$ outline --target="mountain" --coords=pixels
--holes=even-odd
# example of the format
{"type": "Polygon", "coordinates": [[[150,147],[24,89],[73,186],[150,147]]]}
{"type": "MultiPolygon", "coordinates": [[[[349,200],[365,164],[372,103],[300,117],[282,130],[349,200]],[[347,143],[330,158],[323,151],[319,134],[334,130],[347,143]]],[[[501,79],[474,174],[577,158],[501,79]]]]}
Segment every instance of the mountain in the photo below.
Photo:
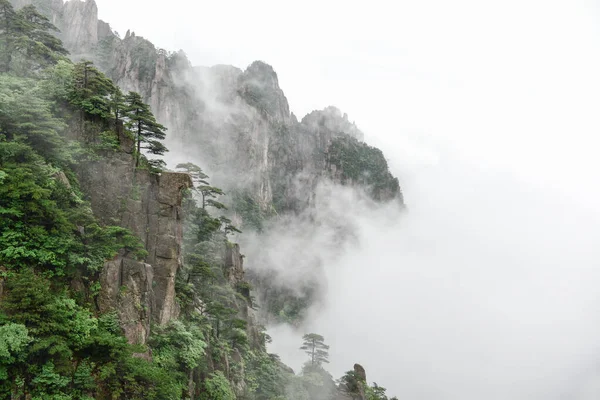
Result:
{"type": "MultiPolygon", "coordinates": [[[[324,265],[317,254],[302,266],[310,277],[292,286],[276,278],[278,268],[260,248],[251,249],[254,256],[246,261],[234,239],[243,243],[246,237],[262,238],[302,221],[308,231],[320,225],[321,187],[352,187],[370,202],[404,205],[398,179],[390,174],[383,152],[363,142],[364,134],[335,106],[317,110],[298,120],[291,110],[272,66],[258,60],[243,70],[231,66],[193,67],[183,52],[170,53],[129,31],[122,39],[105,22],[98,20],[95,1],[13,0],[16,12],[3,0],[0,15],[10,22],[0,31],[3,54],[7,56],[0,107],[0,179],[19,195],[0,205],[7,222],[1,226],[6,249],[0,257],[3,274],[0,293],[7,305],[0,315],[0,324],[11,341],[0,343],[8,364],[0,364],[0,375],[11,378],[12,385],[1,390],[15,398],[31,398],[30,387],[40,396],[94,396],[98,398],[137,398],[146,386],[154,398],[248,399],[353,398],[385,399],[383,392],[367,385],[364,370],[359,365],[338,387],[319,363],[308,363],[299,377],[266,350],[268,337],[262,325],[274,320],[299,326],[311,305],[320,298],[324,265]],[[151,137],[166,128],[169,169],[136,150],[141,140],[155,150],[163,148],[151,137]],[[45,296],[26,318],[23,307],[37,292],[25,290],[28,281],[45,296]],[[34,242],[9,242],[22,231],[33,232],[46,252],[41,255],[34,242]],[[66,60],[47,32],[52,30],[53,23],[72,61],[66,60]],[[40,213],[40,223],[20,223],[17,216],[40,213]],[[17,177],[37,189],[29,196],[17,177]],[[38,105],[37,114],[22,108],[27,103],[38,105]],[[120,93],[139,92],[143,103],[135,103],[135,96],[120,93]],[[45,327],[66,324],[63,333],[45,327]],[[262,267],[245,269],[244,264],[255,265],[261,259],[262,267]],[[47,19],[28,6],[32,3],[47,19]],[[73,328],[64,321],[77,321],[73,328]],[[68,243],[53,243],[63,237],[68,243]]],[[[343,219],[331,221],[338,241],[352,236],[352,228],[343,219]]],[[[307,259],[291,252],[289,259],[307,259]]],[[[311,253],[310,246],[297,251],[311,253]]]]}

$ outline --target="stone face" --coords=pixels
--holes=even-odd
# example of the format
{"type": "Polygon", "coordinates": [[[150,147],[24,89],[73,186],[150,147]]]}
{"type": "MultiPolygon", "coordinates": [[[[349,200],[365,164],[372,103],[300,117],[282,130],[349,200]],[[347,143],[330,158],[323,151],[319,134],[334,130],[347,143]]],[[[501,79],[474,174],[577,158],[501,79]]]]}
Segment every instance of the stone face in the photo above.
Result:
{"type": "Polygon", "coordinates": [[[101,20],[98,20],[97,29],[97,35],[98,41],[102,41],[101,40],[114,35],[112,29],[108,23],[101,20]]]}
{"type": "Polygon", "coordinates": [[[105,224],[119,225],[129,229],[141,239],[148,253],[144,263],[129,259],[127,253],[118,259],[106,263],[102,277],[101,310],[120,309],[120,316],[129,341],[143,344],[147,338],[150,319],[164,325],[177,316],[179,311],[175,297],[175,276],[181,264],[182,217],[181,208],[185,190],[192,185],[190,175],[182,173],[164,173],[159,176],[144,170],[135,170],[133,155],[125,153],[116,153],[104,159],[82,164],[78,171],[82,189],[90,202],[95,215],[105,224]]]}
{"type": "Polygon", "coordinates": [[[65,47],[71,49],[73,56],[91,54],[98,42],[98,9],[94,0],[88,0],[84,1],[78,0],[70,0],[64,4],[62,15],[63,22],[62,27],[62,37],[65,47]]]}
{"type": "Polygon", "coordinates": [[[118,256],[115,260],[110,261],[105,264],[100,276],[100,281],[102,288],[97,304],[101,312],[117,311],[125,335],[130,343],[146,343],[150,330],[150,320],[149,316],[154,308],[154,296],[152,288],[153,276],[153,269],[151,265],[118,256]]]}
{"type": "Polygon", "coordinates": [[[234,286],[240,282],[244,281],[243,257],[240,253],[240,249],[238,244],[234,244],[227,247],[225,259],[225,271],[229,281],[234,286]]]}

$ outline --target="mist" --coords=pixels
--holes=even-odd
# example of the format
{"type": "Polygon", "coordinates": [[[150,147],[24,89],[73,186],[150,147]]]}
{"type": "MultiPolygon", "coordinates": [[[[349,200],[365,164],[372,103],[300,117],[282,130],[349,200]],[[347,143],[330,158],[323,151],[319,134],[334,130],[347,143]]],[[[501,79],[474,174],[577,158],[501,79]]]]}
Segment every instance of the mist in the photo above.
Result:
{"type": "MultiPolygon", "coordinates": [[[[412,399],[590,399],[599,397],[600,367],[600,279],[597,218],[576,207],[572,201],[548,189],[525,184],[503,171],[478,169],[475,165],[447,156],[434,161],[416,163],[413,171],[403,169],[409,183],[403,187],[410,200],[407,211],[401,212],[394,206],[378,207],[361,201],[347,188],[328,187],[319,207],[323,215],[344,216],[350,219],[358,238],[341,251],[334,251],[322,233],[312,233],[313,239],[303,254],[321,255],[327,279],[326,300],[312,311],[306,325],[297,330],[284,326],[269,327],[274,340],[270,350],[279,353],[283,360],[298,370],[306,358],[298,348],[303,333],[315,331],[323,335],[331,346],[331,373],[338,378],[357,361],[366,368],[369,380],[388,388],[389,394],[412,399]]],[[[296,233],[292,230],[287,238],[280,231],[273,242],[263,241],[271,255],[289,256],[284,268],[297,268],[296,254],[281,244],[294,240],[296,233]]],[[[298,283],[297,269],[289,281],[298,283]]],[[[325,223],[318,229],[327,233],[329,226],[325,223]]]]}

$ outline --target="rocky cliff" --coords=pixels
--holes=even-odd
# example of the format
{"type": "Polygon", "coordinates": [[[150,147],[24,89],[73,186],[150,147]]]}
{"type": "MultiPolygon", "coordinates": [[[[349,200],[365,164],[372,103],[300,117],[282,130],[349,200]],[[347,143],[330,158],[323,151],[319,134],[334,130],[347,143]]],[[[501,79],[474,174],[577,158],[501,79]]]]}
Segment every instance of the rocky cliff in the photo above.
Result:
{"type": "MultiPolygon", "coordinates": [[[[364,135],[340,110],[330,107],[310,113],[299,121],[290,111],[288,101],[279,85],[277,74],[269,64],[257,61],[244,70],[231,66],[193,67],[183,52],[170,52],[155,47],[152,43],[130,31],[122,38],[113,33],[108,24],[98,19],[98,10],[94,0],[71,0],[64,3],[60,0],[11,0],[18,6],[33,3],[48,15],[61,31],[60,36],[75,59],[86,57],[96,62],[122,89],[136,91],[150,104],[157,118],[169,128],[168,146],[176,156],[171,156],[173,160],[192,160],[203,166],[211,175],[214,183],[230,191],[242,191],[255,201],[264,212],[272,211],[273,206],[277,212],[297,211],[306,206],[309,199],[303,193],[311,192],[316,182],[324,178],[332,178],[344,183],[355,181],[340,179],[340,164],[333,171],[325,155],[330,148],[332,141],[338,137],[353,138],[362,143],[364,135]]],[[[388,191],[379,200],[403,199],[397,181],[388,178],[388,191]]],[[[381,155],[380,164],[387,170],[385,159],[381,155]]]]}
{"type": "Polygon", "coordinates": [[[185,190],[193,186],[189,174],[167,172],[157,175],[141,169],[136,169],[130,139],[121,134],[121,146],[125,151],[113,153],[96,161],[82,163],[77,171],[82,190],[90,202],[95,215],[105,224],[115,224],[129,229],[142,240],[148,254],[143,261],[137,261],[128,254],[121,254],[114,260],[107,262],[101,274],[102,291],[98,303],[100,311],[118,310],[126,335],[131,342],[145,343],[148,337],[151,320],[163,325],[178,316],[178,306],[175,300],[175,276],[182,262],[181,242],[182,238],[182,202],[185,190]]]}
{"type": "MultiPolygon", "coordinates": [[[[96,3],[92,0],[71,0],[63,4],[61,0],[12,0],[20,5],[33,2],[49,15],[61,30],[66,45],[75,58],[87,57],[95,61],[124,91],[138,91],[152,109],[158,120],[168,127],[167,146],[171,151],[167,159],[171,165],[191,161],[201,166],[211,176],[211,183],[226,190],[231,220],[245,231],[260,230],[276,216],[303,214],[315,207],[315,193],[317,185],[327,181],[359,188],[375,201],[386,202],[394,201],[402,208],[403,199],[398,180],[391,175],[382,152],[363,143],[363,133],[348,117],[335,107],[313,111],[300,120],[292,113],[275,71],[271,66],[261,61],[254,62],[244,70],[231,66],[193,67],[183,52],[170,52],[155,47],[151,42],[129,31],[122,38],[113,33],[107,23],[98,20],[96,3]]],[[[139,216],[154,213],[164,204],[158,200],[147,200],[155,197],[160,183],[142,176],[134,183],[131,176],[124,175],[129,186],[142,185],[142,200],[128,200],[122,214],[115,216],[113,211],[101,211],[144,237],[143,229],[156,230],[149,218],[142,224],[139,216]]],[[[148,305],[156,319],[163,322],[176,312],[165,298],[171,289],[166,278],[174,268],[168,265],[155,279],[164,280],[154,291],[158,294],[156,305],[148,305]]],[[[90,178],[89,187],[105,187],[109,194],[119,189],[108,189],[113,183],[106,173],[100,173],[96,180],[90,178]]],[[[163,248],[149,248],[151,262],[162,263],[163,248]]],[[[259,290],[267,281],[258,273],[252,275],[259,290]]],[[[313,290],[307,287],[299,290],[305,294],[313,290]]],[[[92,201],[99,208],[102,201],[92,201]]],[[[104,166],[93,166],[101,171],[104,166]]]]}

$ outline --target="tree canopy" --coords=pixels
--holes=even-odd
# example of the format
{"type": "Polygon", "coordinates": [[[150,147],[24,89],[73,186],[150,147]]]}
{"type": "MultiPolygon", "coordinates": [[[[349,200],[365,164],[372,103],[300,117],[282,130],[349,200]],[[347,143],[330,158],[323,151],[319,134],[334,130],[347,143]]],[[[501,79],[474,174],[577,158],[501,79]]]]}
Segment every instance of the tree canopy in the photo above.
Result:
{"type": "Polygon", "coordinates": [[[0,72],[16,72],[21,75],[34,73],[45,67],[55,63],[69,53],[63,46],[61,41],[53,34],[59,30],[43,15],[33,6],[25,6],[16,12],[8,0],[0,0],[0,72]]]}
{"type": "Polygon", "coordinates": [[[324,339],[321,335],[314,333],[310,333],[303,336],[303,345],[299,348],[305,351],[305,353],[309,355],[311,365],[320,365],[323,363],[329,363],[329,355],[328,351],[330,347],[324,343],[324,339]]]}
{"type": "Polygon", "coordinates": [[[162,155],[169,150],[159,141],[165,139],[166,135],[166,128],[157,122],[148,104],[144,103],[140,95],[135,92],[129,92],[125,99],[126,106],[125,113],[127,120],[127,126],[133,131],[137,150],[136,157],[136,166],[138,166],[142,149],[146,149],[151,153],[157,155],[162,155]]]}

